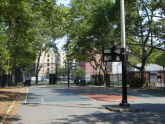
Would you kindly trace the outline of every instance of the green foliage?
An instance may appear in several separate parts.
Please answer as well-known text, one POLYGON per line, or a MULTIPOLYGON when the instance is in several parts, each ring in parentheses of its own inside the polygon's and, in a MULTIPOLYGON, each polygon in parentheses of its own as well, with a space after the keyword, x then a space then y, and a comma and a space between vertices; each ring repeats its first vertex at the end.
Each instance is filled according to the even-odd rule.
MULTIPOLYGON (((68 33, 69 38, 68 42, 66 46, 72 56, 79 61, 94 61, 93 58, 96 54, 101 54, 102 52, 102 45, 106 42, 113 42, 113 40, 107 37, 113 36, 112 35, 111 30, 113 26, 111 22, 110 21, 110 17, 113 17, 113 12, 116 12, 112 9, 114 4, 112 1, 106 0, 101 0, 103 1, 97 0, 89 0, 85 1, 81 0, 77 1, 78 0, 73 0, 71 6, 70 12, 71 16, 70 20, 69 35, 68 33)), ((117 34, 119 33, 114 33, 117 34)))
POLYGON ((62 76, 63 77, 67 76, 67 70, 64 68, 58 68, 57 70, 58 76, 62 76))
POLYGON ((0 26, 0 69, 6 71, 8 71, 10 68, 9 64, 8 66, 8 61, 10 57, 9 50, 7 48, 7 43, 6 45, 7 38, 7 34, 5 32, 5 26, 6 25, 2 24, 0 26))
POLYGON ((142 87, 143 83, 142 83, 140 78, 136 77, 132 77, 134 78, 128 80, 128 83, 130 87, 138 88, 136 87, 142 87))
POLYGON ((85 75, 85 71, 82 69, 76 68, 78 69, 72 70, 70 71, 71 75, 71 77, 78 78, 83 78, 85 75))
POLYGON ((164 24, 162 23, 164 15, 162 12, 163 10, 160 4, 162 2, 160 1, 154 2, 156 1, 152 0, 150 1, 136 1, 131 8, 126 7, 126 22, 128 22, 126 25, 126 32, 128 48, 129 60, 129 64, 139 70, 140 70, 141 74, 141 81, 143 85, 145 83, 143 77, 144 79, 145 65, 148 63, 153 63, 157 56, 159 52, 157 49, 161 49, 163 48, 164 36, 164 31, 162 30, 164 26, 164 24), (141 63, 141 66, 139 67, 136 66, 137 63, 141 63), (160 11, 159 15, 158 11, 160 11))
MULTIPOLYGON (((74 70, 70 70, 70 74, 71 78, 83 78, 85 75, 85 71, 82 69, 77 68, 74 70)), ((57 70, 58 76, 66 77, 68 74, 68 70, 64 68, 58 68, 57 70)))
POLYGON ((145 80, 145 84, 149 85, 151 83, 148 79, 146 82, 145 80))
POLYGON ((65 21, 65 11, 66 10, 61 7, 56 5, 56 0, 40 0, 42 1, 36 0, 4 0, 0 0, 0 41, 0 68, 1 72, 6 73, 12 73, 14 72, 14 68, 19 67, 26 69, 30 65, 35 63, 38 56, 40 56, 42 52, 48 52, 50 49, 56 51, 58 50, 54 41, 58 38, 62 37, 63 36, 65 32, 64 27, 66 23, 64 23, 65 21))
POLYGON ((115 14, 118 15, 118 11, 113 10, 117 8, 116 4, 110 0, 80 0, 72 0, 71 5, 69 22, 68 31, 68 41, 66 45, 65 44, 65 49, 69 58, 76 59, 76 61, 82 62, 88 62, 92 63, 92 67, 99 72, 101 71, 105 72, 104 65, 102 58, 102 54, 103 46, 106 45, 110 45, 114 44, 115 38, 118 42, 120 38, 118 38, 119 34, 118 32, 120 32, 119 27, 117 24, 120 22, 118 16, 114 16, 115 14), (95 56, 97 55, 100 54, 100 56, 99 61, 95 56))
POLYGON ((96 83, 94 82, 87 82, 87 85, 96 85, 96 83))
POLYGON ((160 56, 157 56, 156 60, 155 58, 155 63, 161 66, 165 67, 165 52, 163 50, 159 55, 160 56))
POLYGON ((26 66, 24 69, 24 75, 27 77, 31 77, 35 75, 35 65, 28 65, 30 66, 26 66))

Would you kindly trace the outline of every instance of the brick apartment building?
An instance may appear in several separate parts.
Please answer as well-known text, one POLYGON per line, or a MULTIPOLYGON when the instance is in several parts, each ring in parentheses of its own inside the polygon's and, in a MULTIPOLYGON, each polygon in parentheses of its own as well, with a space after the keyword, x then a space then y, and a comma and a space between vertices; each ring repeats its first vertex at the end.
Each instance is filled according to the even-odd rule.
MULTIPOLYGON (((83 63, 82 61, 79 65, 81 66, 83 70, 85 70, 86 75, 84 76, 86 77, 84 77, 87 82, 89 82, 91 80, 91 76, 94 75, 100 74, 99 73, 99 71, 102 76, 103 74, 102 70, 98 69, 96 70, 91 66, 92 65, 90 64, 95 65, 94 62, 88 63, 90 62, 83 63)), ((107 65, 106 69, 107 69, 108 74, 114 75, 111 77, 115 79, 111 79, 113 80, 116 80, 116 75, 121 75, 122 71, 121 67, 121 63, 119 62, 112 62, 114 63, 108 62, 107 65)), ((96 61, 98 62, 100 60, 100 56, 98 53, 96 56, 96 61)), ((104 66, 103 68, 105 68, 104 66)), ((121 79, 121 76, 120 77, 121 79)))

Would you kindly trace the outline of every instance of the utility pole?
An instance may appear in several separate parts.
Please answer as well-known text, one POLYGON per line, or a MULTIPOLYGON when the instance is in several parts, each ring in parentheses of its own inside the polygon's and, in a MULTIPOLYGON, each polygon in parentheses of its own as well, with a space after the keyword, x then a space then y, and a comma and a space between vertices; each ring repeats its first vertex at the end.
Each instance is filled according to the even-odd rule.
POLYGON ((121 46, 123 49, 122 65, 122 100, 120 104, 118 105, 124 107, 128 107, 129 105, 127 102, 127 69, 126 65, 127 67, 127 63, 126 60, 127 62, 126 55, 126 43, 125 28, 125 17, 124 4, 124 0, 120 0, 120 4, 121 16, 121 46))

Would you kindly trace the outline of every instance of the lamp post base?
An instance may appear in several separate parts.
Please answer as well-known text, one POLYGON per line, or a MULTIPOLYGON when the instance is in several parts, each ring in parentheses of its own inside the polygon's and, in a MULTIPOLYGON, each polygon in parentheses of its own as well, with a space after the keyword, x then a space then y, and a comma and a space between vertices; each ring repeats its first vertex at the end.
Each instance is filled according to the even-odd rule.
POLYGON ((125 101, 123 101, 118 105, 121 107, 130 107, 130 104, 125 101))

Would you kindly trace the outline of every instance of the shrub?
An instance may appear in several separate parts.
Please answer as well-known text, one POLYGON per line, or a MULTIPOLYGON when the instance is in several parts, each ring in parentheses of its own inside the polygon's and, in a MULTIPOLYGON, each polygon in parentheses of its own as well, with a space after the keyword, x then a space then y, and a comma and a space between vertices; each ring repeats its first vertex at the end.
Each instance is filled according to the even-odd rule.
POLYGON ((87 82, 87 85, 95 85, 95 83, 91 81, 92 82, 87 82))
POLYGON ((143 84, 142 83, 140 78, 136 77, 133 78, 128 81, 129 86, 132 87, 142 87, 143 84))

